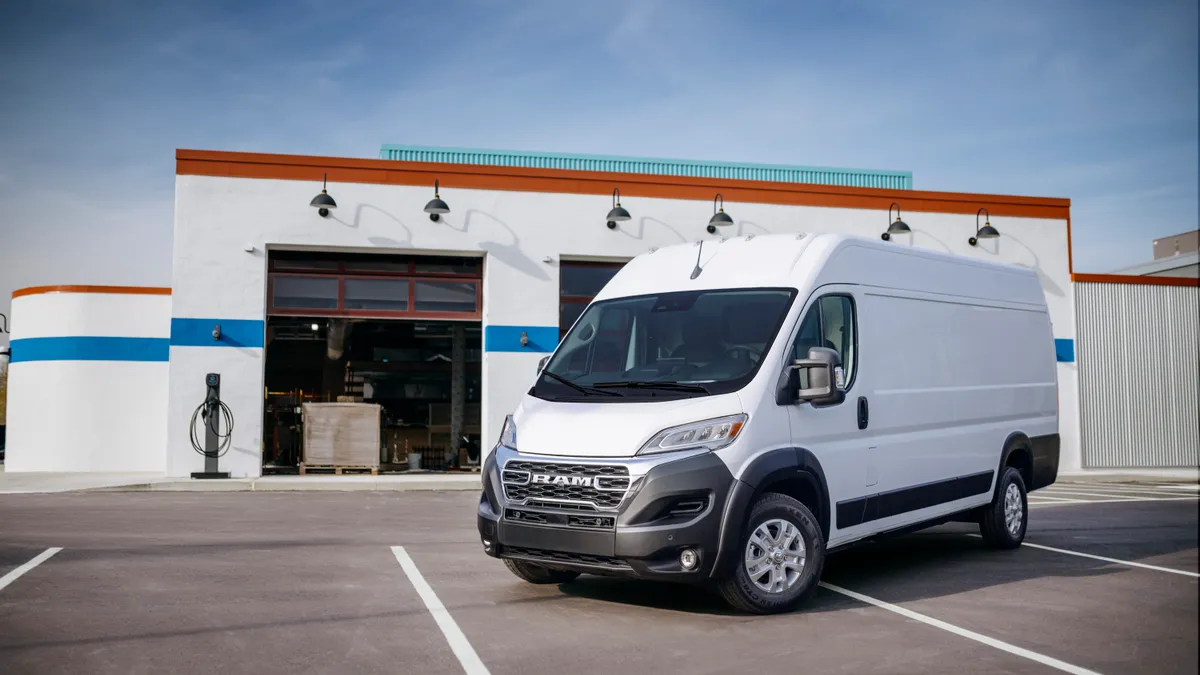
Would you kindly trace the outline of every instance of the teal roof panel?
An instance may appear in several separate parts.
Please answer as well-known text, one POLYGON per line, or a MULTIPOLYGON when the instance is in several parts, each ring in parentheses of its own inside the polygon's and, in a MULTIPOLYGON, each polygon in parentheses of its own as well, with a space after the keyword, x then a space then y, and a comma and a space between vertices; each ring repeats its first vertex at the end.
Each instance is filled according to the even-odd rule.
POLYGON ((738 180, 751 180, 791 183, 908 190, 912 189, 912 172, 804 166, 780 165, 594 155, 386 144, 380 150, 380 159, 419 162, 481 165, 643 174, 738 180))

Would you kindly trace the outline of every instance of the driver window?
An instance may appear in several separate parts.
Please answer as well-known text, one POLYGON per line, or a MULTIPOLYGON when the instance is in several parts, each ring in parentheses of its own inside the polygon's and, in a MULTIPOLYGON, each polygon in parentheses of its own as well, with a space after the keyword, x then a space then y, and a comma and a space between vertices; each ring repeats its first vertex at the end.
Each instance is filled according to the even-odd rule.
MULTIPOLYGON (((853 381, 855 372, 856 350, 854 302, 848 295, 829 295, 821 298, 808 310, 802 322, 793 346, 792 359, 807 359, 810 347, 823 347, 831 349, 838 353, 847 377, 847 389, 853 381)), ((802 381, 801 386, 806 387, 807 383, 802 381)), ((807 375, 802 371, 801 378, 807 375)))

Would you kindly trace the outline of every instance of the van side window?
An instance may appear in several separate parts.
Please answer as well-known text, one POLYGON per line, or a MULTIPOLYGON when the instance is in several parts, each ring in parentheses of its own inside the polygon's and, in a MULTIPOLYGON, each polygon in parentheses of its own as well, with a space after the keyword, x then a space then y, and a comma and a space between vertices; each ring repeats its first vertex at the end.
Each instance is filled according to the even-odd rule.
POLYGON ((838 353, 847 377, 847 389, 852 383, 855 375, 856 355, 856 325, 854 303, 850 296, 838 295, 829 295, 821 298, 809 309, 802 322, 793 347, 792 359, 807 359, 810 347, 823 347, 832 349, 838 353))

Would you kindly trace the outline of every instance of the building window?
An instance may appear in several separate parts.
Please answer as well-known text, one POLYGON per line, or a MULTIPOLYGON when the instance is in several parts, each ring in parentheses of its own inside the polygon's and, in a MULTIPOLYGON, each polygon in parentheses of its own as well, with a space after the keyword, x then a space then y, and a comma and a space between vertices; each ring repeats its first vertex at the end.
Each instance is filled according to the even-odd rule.
POLYGON ((354 310, 406 311, 408 309, 409 281, 404 279, 348 278, 344 282, 344 290, 343 301, 344 309, 354 310))
POLYGON ((481 318, 482 261, 478 258, 310 253, 309 252, 272 252, 269 267, 269 315, 468 319, 481 318))
POLYGON ((560 340, 564 337, 586 307, 615 274, 623 267, 624 263, 604 263, 563 261, 560 266, 560 340))
POLYGON ((274 280, 272 296, 272 306, 283 309, 336 309, 338 305, 338 281, 336 277, 318 277, 279 275, 274 280))

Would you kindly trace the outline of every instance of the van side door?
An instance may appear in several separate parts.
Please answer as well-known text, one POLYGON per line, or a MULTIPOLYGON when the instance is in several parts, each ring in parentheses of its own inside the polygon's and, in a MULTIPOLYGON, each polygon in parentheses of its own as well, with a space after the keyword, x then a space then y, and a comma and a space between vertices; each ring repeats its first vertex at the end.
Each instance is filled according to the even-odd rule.
MULTIPOLYGON (((842 362, 846 397, 841 403, 826 405, 807 403, 787 403, 792 442, 798 447, 813 453, 822 467, 829 492, 831 513, 829 544, 836 545, 871 533, 874 525, 853 514, 839 513, 838 503, 863 504, 867 496, 875 492, 878 479, 870 421, 871 378, 870 361, 860 354, 858 291, 854 286, 823 286, 813 294, 791 336, 791 350, 785 365, 797 359, 807 359, 810 347, 827 347, 837 352, 842 362)), ((800 388, 807 388, 806 373, 801 371, 800 388)))

